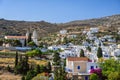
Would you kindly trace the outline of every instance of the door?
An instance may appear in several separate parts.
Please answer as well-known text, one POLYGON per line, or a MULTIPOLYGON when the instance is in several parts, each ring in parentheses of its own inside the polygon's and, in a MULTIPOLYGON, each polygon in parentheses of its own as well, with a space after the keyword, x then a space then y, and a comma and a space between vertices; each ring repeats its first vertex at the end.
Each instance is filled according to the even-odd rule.
POLYGON ((88 76, 85 76, 85 80, 88 80, 88 76))

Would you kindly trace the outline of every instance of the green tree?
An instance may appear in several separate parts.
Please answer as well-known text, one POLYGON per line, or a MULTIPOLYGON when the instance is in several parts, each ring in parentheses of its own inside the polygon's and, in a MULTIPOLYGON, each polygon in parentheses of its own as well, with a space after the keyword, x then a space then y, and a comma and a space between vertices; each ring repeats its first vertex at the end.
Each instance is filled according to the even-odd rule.
POLYGON ((16 51, 15 62, 15 68, 17 66, 18 62, 18 51, 16 51))
POLYGON ((22 76, 21 80, 25 80, 25 76, 22 76))
POLYGON ((40 56, 40 58, 42 54, 41 50, 37 49, 34 49, 34 50, 26 52, 27 55, 31 57, 36 56, 40 56))
POLYGON ((102 48, 100 47, 98 47, 97 53, 97 57, 100 58, 103 56, 102 53, 102 48))
POLYGON ((88 45, 87 50, 91 52, 91 47, 89 46, 88 45))
POLYGON ((86 41, 90 44, 91 43, 90 39, 86 39, 86 41))
POLYGON ((3 40, 1 38, 0 40, 0 46, 4 45, 3 44, 3 40))
POLYGON ((69 42, 67 37, 64 37, 64 43, 67 44, 69 42))
POLYGON ((46 66, 41 65, 40 68, 41 73, 42 72, 46 72, 45 67, 46 66))
POLYGON ((80 52, 80 57, 85 57, 84 52, 84 50, 82 48, 80 52))
POLYGON ((28 36, 27 43, 28 43, 32 41, 32 37, 31 39, 32 35, 30 32, 28 36))
POLYGON ((33 70, 29 70, 31 71, 28 71, 26 76, 26 80, 32 80, 33 77, 36 76, 36 72, 33 70))
POLYGON ((60 79, 58 80, 65 80, 66 74, 65 70, 63 69, 65 68, 60 66, 59 73, 60 71, 59 77, 60 75, 60 79))
POLYGON ((29 69, 28 58, 28 56, 26 54, 23 59, 22 57, 22 60, 17 63, 19 64, 16 65, 14 70, 15 74, 19 74, 18 73, 22 74, 26 74, 29 69))
POLYGON ((98 75, 93 73, 93 74, 90 75, 90 80, 99 80, 98 75))
POLYGON ((33 47, 37 45, 32 41, 28 43, 28 46, 33 47))
POLYGON ((54 70, 54 76, 55 80, 67 80, 65 79, 66 73, 63 67, 60 66, 60 67, 54 70))
POLYGON ((56 69, 54 71, 54 80, 60 80, 59 77, 60 79, 59 71, 60 70, 56 69))
POLYGON ((40 69, 40 65, 38 65, 35 67, 35 71, 37 74, 41 72, 40 69))
MULTIPOLYGON (((55 53, 54 53, 53 57, 53 61, 55 66, 54 67, 54 80, 65 80, 66 73, 65 72, 64 68, 64 64, 63 62, 63 66, 61 66, 61 64, 62 60, 61 60, 58 52, 57 52, 55 53)), ((64 62, 64 59, 63 61, 64 62)), ((50 66, 50 63, 49 64, 50 66)))
POLYGON ((48 62, 47 66, 47 70, 50 74, 52 68, 50 62, 48 62))
MULTIPOLYGON (((120 74, 120 61, 114 60, 114 59, 105 60, 104 63, 100 63, 100 66, 102 70, 102 72, 104 76, 108 77, 108 78, 114 78, 114 76, 116 76, 117 77, 118 74, 120 74), (113 75, 115 75, 113 76, 113 75), (112 75, 112 76, 111 75, 112 75), (111 76, 111 77, 110 77, 111 76)), ((113 79, 113 80, 116 80, 116 79, 113 79)), ((119 77, 118 78, 119 78, 119 77)))
POLYGON ((24 46, 27 46, 27 40, 25 38, 24 42, 24 46))
POLYGON ((11 41, 13 46, 22 46, 22 43, 18 40, 13 40, 11 41))
POLYGON ((9 39, 4 39, 4 43, 6 44, 11 42, 11 40, 9 39))
POLYGON ((11 71, 11 67, 8 65, 6 69, 10 72, 11 71))
POLYGON ((111 80, 120 80, 120 72, 112 72, 108 75, 108 79, 111 80))
POLYGON ((60 57, 58 52, 56 52, 55 54, 54 52, 53 59, 54 65, 60 65, 60 57))

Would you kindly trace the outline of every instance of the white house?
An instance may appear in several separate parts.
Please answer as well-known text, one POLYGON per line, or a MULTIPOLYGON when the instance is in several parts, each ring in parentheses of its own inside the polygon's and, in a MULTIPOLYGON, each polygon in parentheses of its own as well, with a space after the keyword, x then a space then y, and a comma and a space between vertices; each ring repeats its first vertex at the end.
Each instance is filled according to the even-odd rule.
POLYGON ((116 49, 110 54, 113 56, 120 56, 120 49, 116 49))
POLYGON ((60 34, 62 34, 62 35, 67 33, 67 30, 60 30, 60 34))
POLYGON ((55 45, 51 46, 49 46, 48 49, 51 50, 55 50, 53 51, 60 49, 55 45))
POLYGON ((90 70, 93 69, 99 68, 99 67, 98 63, 94 62, 87 62, 87 70, 86 70, 88 74, 90 70))
POLYGON ((99 28, 90 28, 90 32, 93 33, 97 33, 99 30, 99 28))

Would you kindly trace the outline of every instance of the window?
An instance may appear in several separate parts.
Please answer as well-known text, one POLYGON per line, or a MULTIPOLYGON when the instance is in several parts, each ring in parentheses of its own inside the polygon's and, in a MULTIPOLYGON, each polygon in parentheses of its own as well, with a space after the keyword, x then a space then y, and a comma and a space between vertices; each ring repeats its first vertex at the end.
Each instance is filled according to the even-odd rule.
POLYGON ((94 69, 94 66, 91 66, 91 69, 94 69))
POLYGON ((98 68, 98 66, 95 67, 98 68))
POLYGON ((64 55, 61 56, 64 57, 64 55))
POLYGON ((77 69, 80 69, 80 66, 77 66, 77 69))
POLYGON ((104 57, 108 57, 108 55, 104 55, 104 57))

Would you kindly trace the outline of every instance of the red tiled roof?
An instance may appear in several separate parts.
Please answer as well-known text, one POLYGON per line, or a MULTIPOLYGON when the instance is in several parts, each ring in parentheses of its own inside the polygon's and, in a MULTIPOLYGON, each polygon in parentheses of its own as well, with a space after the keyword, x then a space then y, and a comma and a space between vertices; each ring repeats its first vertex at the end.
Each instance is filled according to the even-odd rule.
POLYGON ((68 57, 68 59, 67 57, 68 61, 89 61, 89 58, 85 57, 68 57))
POLYGON ((26 39, 28 37, 24 36, 5 36, 6 38, 11 39, 26 39))

